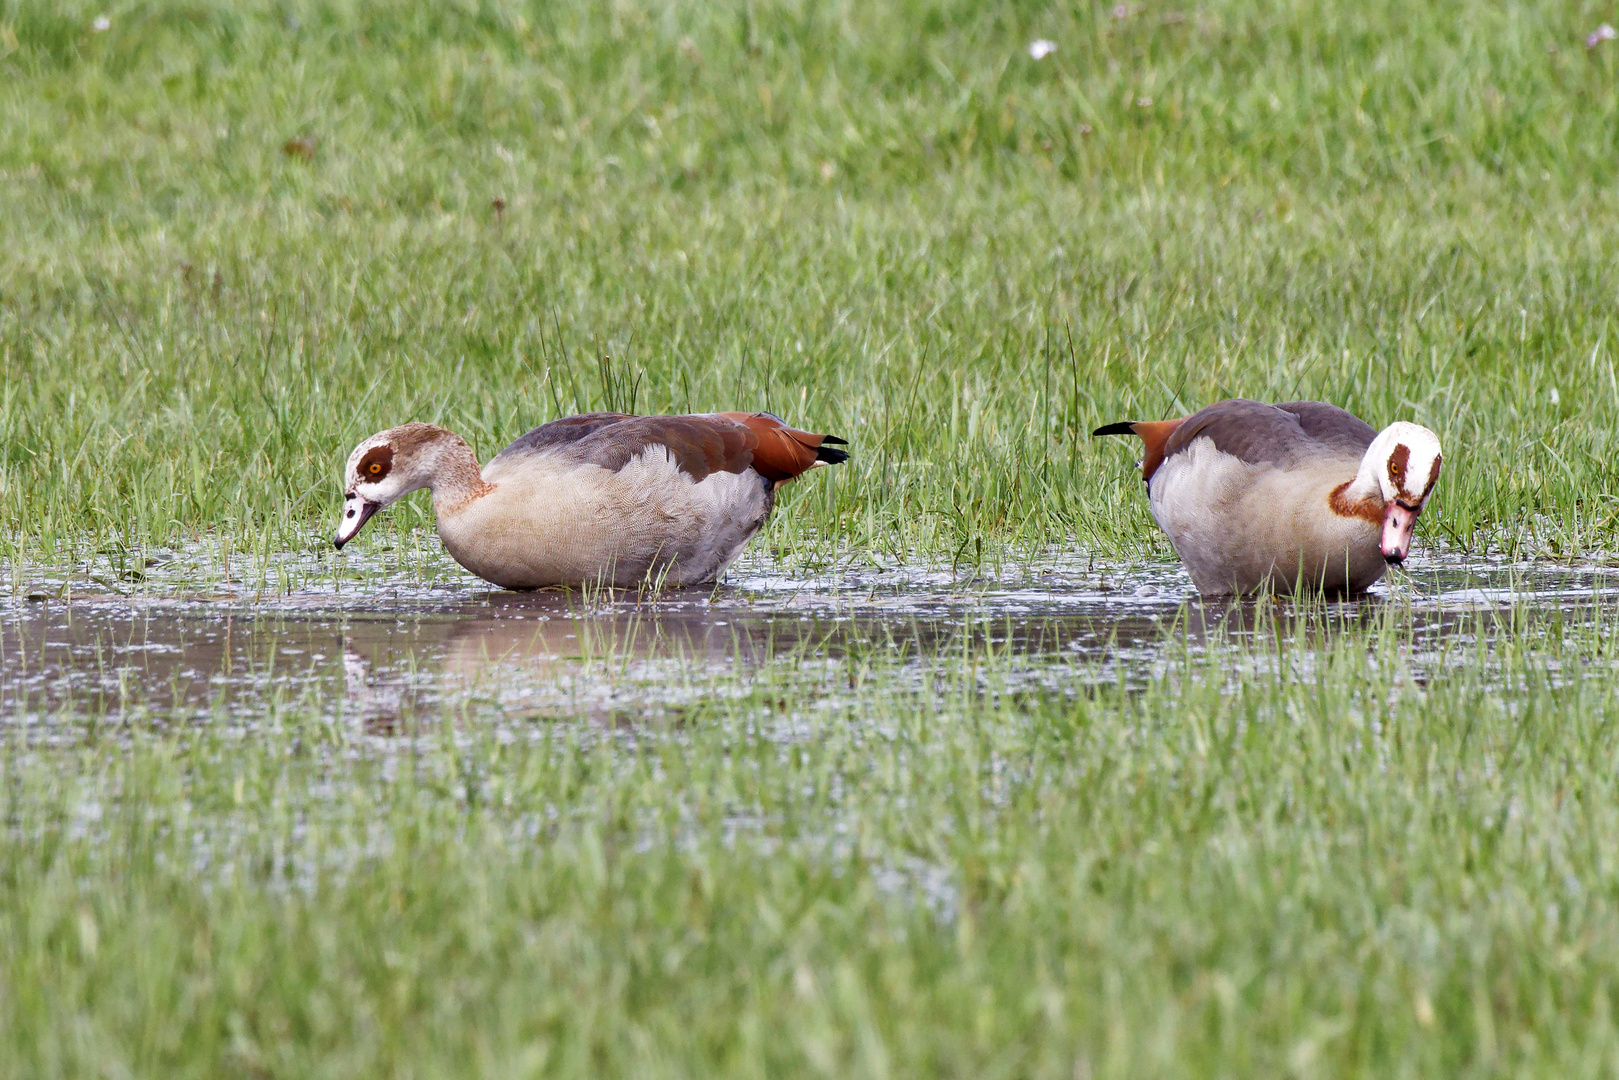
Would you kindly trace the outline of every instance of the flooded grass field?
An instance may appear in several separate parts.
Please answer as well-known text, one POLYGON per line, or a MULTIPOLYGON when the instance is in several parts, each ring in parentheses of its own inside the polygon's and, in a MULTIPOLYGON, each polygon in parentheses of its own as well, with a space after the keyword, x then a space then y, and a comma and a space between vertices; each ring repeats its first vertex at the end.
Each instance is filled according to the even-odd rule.
POLYGON ((714 589, 641 595, 496 592, 455 571, 428 537, 406 535, 351 555, 291 554, 236 561, 207 545, 55 569, 12 565, 0 614, 0 715, 5 716, 0 961, 11 974, 0 1008, 11 1060, 66 1076, 205 1060, 242 1074, 321 1075, 333 1062, 369 1074, 663 1074, 813 1072, 882 1076, 896 1057, 942 1074, 1169 1076, 1200 1060, 1210 1075, 1339 1072, 1426 1076, 1456 1065, 1438 1031, 1466 1029, 1490 1051, 1485 1073, 1536 1061, 1591 1075, 1612 1060, 1603 987, 1619 966, 1616 587, 1605 563, 1505 562, 1432 552, 1362 601, 1203 604, 1177 567, 1049 556, 969 572, 850 559, 791 575, 756 557, 714 589))
POLYGON ((995 0, 477 0, 7 0, 0 4, 0 926, 0 1078, 960 1078, 964 1080, 1603 1077, 1619 1074, 1619 389, 1612 334, 1619 279, 1619 47, 1601 5, 1224 0, 1045 5, 995 0), (773 518, 719 587, 648 595, 491 591, 444 558, 424 494, 396 503, 338 556, 330 547, 344 454, 369 433, 413 420, 445 425, 487 458, 538 424, 578 411, 764 410, 846 440, 850 460, 782 488, 773 518), (1408 419, 1439 434, 1445 462, 1409 566, 1359 601, 1200 602, 1152 519, 1129 441, 1089 438, 1098 425, 1181 416, 1230 396, 1334 402, 1377 426, 1408 419))

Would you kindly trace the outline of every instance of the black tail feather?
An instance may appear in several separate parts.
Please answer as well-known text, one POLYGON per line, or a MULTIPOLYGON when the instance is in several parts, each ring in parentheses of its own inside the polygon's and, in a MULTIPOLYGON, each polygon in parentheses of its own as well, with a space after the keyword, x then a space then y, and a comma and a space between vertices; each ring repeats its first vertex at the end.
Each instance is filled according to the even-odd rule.
POLYGON ((1137 421, 1122 421, 1101 426, 1092 431, 1092 436, 1119 435, 1125 435, 1134 434, 1134 426, 1137 421))
MULTIPOLYGON (((816 460, 828 464, 837 464, 845 462, 849 456, 849 452, 823 445, 816 449, 816 460)), ((827 437, 825 441, 846 444, 844 440, 827 437)))
POLYGON ((847 441, 838 437, 825 434, 822 438, 824 444, 847 445, 847 441))

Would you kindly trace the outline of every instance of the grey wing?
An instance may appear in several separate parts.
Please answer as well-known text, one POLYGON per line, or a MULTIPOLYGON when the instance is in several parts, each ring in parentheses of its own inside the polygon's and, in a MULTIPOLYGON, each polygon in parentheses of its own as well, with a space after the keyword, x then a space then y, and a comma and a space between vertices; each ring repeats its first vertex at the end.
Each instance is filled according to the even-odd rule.
POLYGON ((1335 450, 1358 457, 1364 454, 1378 433, 1374 428, 1348 411, 1332 405, 1313 401, 1280 403, 1277 408, 1295 414, 1304 433, 1311 438, 1335 450))
POLYGON ((1165 445, 1166 458, 1181 451, 1203 436, 1210 439, 1218 450, 1251 464, 1268 464, 1286 467, 1312 457, 1360 457, 1376 432, 1344 410, 1316 402, 1298 402, 1274 405, 1246 399, 1233 399, 1216 403, 1189 417, 1171 434, 1165 445))
POLYGON ((1189 417, 1172 432, 1165 444, 1166 459, 1184 450, 1200 438, 1210 438, 1217 450, 1251 464, 1285 464, 1296 460, 1306 452, 1309 442, 1295 414, 1265 403, 1244 399, 1231 399, 1210 405, 1189 417))
POLYGON ((606 413, 588 413, 561 418, 532 429, 502 450, 491 462, 530 453, 550 450, 576 443, 602 428, 631 418, 628 414, 606 413))

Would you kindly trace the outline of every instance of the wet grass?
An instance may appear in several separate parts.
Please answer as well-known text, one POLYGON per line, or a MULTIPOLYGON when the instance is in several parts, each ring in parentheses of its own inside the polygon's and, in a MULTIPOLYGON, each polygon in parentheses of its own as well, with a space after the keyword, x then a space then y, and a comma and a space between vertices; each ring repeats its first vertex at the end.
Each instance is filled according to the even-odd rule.
POLYGON ((3 766, 0 1054, 12 1075, 1235 1076, 1607 1075, 1619 1050, 1608 1002, 1619 970, 1613 713, 1619 706, 1611 619, 1574 620, 1532 650, 1504 642, 1417 679, 1396 618, 1304 654, 1250 640, 1238 653, 1169 652, 1165 679, 1142 692, 1018 690, 1016 658, 994 650, 926 655, 904 672, 882 657, 765 668, 745 685, 723 674, 677 716, 612 724, 464 710, 387 737, 366 736, 333 701, 287 704, 245 729, 226 720, 178 727, 83 720, 11 731, 3 766))
MULTIPOLYGON (((449 579, 420 498, 389 513, 341 562, 325 552, 343 456, 365 433, 412 418, 446 423, 487 455, 534 424, 574 410, 766 408, 850 439, 853 459, 791 488, 757 555, 786 575, 909 559, 971 572, 1024 549, 1163 559, 1126 446, 1085 436, 1100 421, 1179 414, 1220 396, 1324 397, 1381 422, 1418 419, 1445 439, 1448 470, 1423 528, 1452 549, 1576 556, 1615 547, 1619 395, 1609 331, 1619 279, 1613 200, 1619 42, 1582 43, 1609 11, 1582 4, 1040 4, 216 2, 111 5, 0 0, 0 620, 83 593, 255 604, 297 593, 360 597, 378 623, 449 579)), ((384 724, 329 687, 265 678, 260 708, 142 706, 142 685, 4 716, 0 762, 0 1076, 1598 1076, 1616 1071, 1619 919, 1613 614, 1509 607, 1417 640, 1396 596, 1368 615, 1215 648, 1167 636, 1154 679, 1120 689, 1092 656, 1024 655, 965 632, 951 649, 796 654, 773 663, 668 665, 661 688, 535 711, 476 694, 384 724)), ((634 670, 605 633, 600 656, 579 644, 578 678, 611 687, 634 670)), ((8 688, 41 669, 6 652, 8 688)), ((167 648, 130 630, 117 650, 167 648)))

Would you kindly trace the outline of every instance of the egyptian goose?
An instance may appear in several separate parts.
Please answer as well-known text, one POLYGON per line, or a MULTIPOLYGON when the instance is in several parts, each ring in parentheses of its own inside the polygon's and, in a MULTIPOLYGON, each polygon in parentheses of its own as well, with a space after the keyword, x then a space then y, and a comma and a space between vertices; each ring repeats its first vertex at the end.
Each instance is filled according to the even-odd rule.
POLYGON ((1430 429, 1399 421, 1378 432, 1346 410, 1314 401, 1269 404, 1236 398, 1213 404, 1188 417, 1156 422, 1120 422, 1097 428, 1093 435, 1136 434, 1146 447, 1141 465, 1153 517, 1168 536, 1201 594, 1241 594, 1267 587, 1282 594, 1301 589, 1340 593, 1360 593, 1407 557, 1414 525, 1439 478, 1442 459, 1439 439, 1430 429))
POLYGON ((345 505, 334 543, 341 549, 379 509, 422 487, 431 489, 438 532, 449 554, 469 572, 510 590, 585 583, 630 587, 645 583, 683 585, 712 581, 732 561, 770 514, 777 486, 818 465, 844 462, 848 454, 831 446, 844 440, 795 430, 773 415, 734 413, 651 417, 599 412, 563 418, 533 429, 482 467, 466 441, 444 428, 418 422, 383 431, 360 443, 347 460, 345 505))

